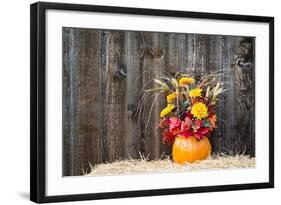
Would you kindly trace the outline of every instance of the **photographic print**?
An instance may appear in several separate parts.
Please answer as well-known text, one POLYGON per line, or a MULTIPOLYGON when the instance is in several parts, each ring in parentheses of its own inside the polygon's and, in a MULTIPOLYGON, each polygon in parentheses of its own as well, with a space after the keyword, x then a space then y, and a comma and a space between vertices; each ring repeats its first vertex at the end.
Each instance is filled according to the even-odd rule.
POLYGON ((210 170, 255 168, 255 36, 210 35, 206 34, 113 30, 89 28, 62 27, 62 50, 63 94, 62 98, 63 134, 63 176, 91 176, 141 174, 169 172, 186 172, 210 170))
POLYGON ((274 188, 274 17, 135 8, 76 4, 37 2, 30 6, 30 179, 30 199, 38 203, 148 196, 269 188, 274 188))

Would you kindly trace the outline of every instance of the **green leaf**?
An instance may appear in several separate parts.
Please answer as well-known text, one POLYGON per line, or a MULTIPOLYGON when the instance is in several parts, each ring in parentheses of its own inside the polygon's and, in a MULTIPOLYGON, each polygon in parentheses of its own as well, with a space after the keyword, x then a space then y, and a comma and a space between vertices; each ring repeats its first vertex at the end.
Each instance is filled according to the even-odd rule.
POLYGON ((210 128, 211 127, 211 123, 208 121, 204 121, 203 126, 205 127, 209 127, 210 128))
POLYGON ((188 100, 184 100, 182 103, 182 104, 185 108, 189 106, 189 101, 188 100))

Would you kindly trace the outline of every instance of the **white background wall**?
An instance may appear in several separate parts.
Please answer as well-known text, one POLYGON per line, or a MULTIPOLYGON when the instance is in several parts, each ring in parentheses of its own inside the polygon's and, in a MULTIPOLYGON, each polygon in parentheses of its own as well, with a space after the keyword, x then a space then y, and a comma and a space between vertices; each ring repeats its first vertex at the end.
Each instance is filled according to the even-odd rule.
MULTIPOLYGON (((29 0, 25 1, 21 0, 1 1, 0 14, 0 121, 0 204, 32 204, 28 201, 29 195, 29 4, 35 2, 29 0)), ((118 6, 139 7, 180 10, 239 14, 256 15, 266 15, 275 17, 275 91, 275 123, 276 127, 275 141, 276 189, 242 191, 211 193, 170 196, 152 197, 121 199, 94 201, 72 202, 68 204, 143 204, 174 204, 178 203, 191 204, 226 204, 230 205, 259 203, 257 204, 276 204, 280 201, 281 181, 280 173, 281 169, 280 158, 281 153, 280 148, 280 135, 278 131, 280 120, 281 110, 279 106, 281 103, 280 88, 281 84, 280 77, 280 55, 281 16, 280 7, 278 1, 262 0, 235 0, 231 1, 219 0, 197 0, 193 1, 183 0, 175 0, 163 2, 165 0, 141 0, 135 1, 131 0, 97 0, 93 1, 87 0, 82 1, 60 0, 60 2, 94 4, 118 6)))

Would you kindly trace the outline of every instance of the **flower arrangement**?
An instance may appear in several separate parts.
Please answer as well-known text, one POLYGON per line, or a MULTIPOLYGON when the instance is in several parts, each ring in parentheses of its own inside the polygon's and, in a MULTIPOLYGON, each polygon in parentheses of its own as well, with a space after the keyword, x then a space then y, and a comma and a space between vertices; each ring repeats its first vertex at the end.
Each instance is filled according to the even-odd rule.
POLYGON ((161 76, 157 79, 153 79, 157 85, 156 87, 146 90, 146 92, 157 92, 164 93, 166 98, 166 106, 160 113, 160 128, 162 128, 163 143, 168 144, 172 144, 177 136, 182 136, 186 138, 193 136, 200 141, 204 136, 208 136, 212 133, 213 129, 217 127, 217 116, 215 112, 215 106, 218 100, 219 95, 224 92, 222 82, 218 80, 219 73, 210 73, 203 76, 197 81, 190 75, 181 73, 176 73, 174 77, 161 76))

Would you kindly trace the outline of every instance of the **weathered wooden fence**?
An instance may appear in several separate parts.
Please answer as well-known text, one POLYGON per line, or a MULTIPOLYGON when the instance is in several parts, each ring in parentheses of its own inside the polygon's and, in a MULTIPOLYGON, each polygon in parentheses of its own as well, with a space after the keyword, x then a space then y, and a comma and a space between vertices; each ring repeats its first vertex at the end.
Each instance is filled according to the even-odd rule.
POLYGON ((160 131, 155 128, 159 119, 159 111, 164 107, 163 100, 157 103, 152 112, 148 128, 146 124, 152 99, 148 100, 140 118, 136 114, 137 105, 141 96, 141 90, 154 77, 162 73, 172 75, 179 71, 190 71, 197 76, 209 71, 225 70, 222 80, 226 82, 225 87, 230 90, 222 96, 217 110, 219 122, 219 127, 213 134, 211 138, 214 153, 223 152, 230 154, 243 153, 255 155, 255 118, 254 52, 254 38, 214 35, 182 34, 166 33, 117 31, 71 28, 63 28, 63 175, 77 175, 82 174, 82 169, 89 172, 89 164, 112 161, 125 158, 139 158, 139 152, 153 160, 159 158, 164 154, 170 155, 171 148, 162 144, 160 131))

